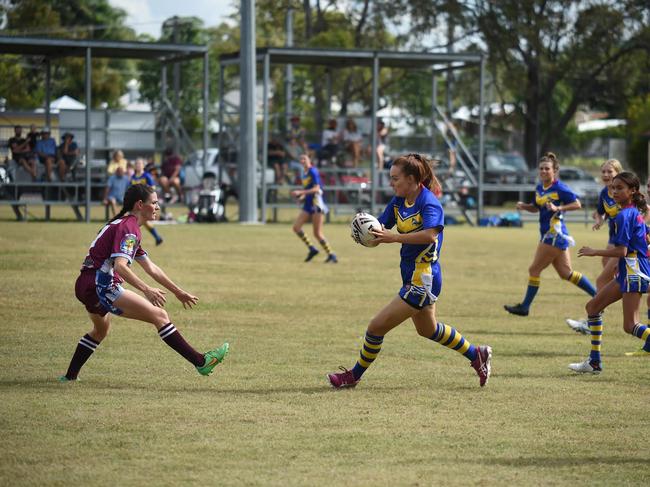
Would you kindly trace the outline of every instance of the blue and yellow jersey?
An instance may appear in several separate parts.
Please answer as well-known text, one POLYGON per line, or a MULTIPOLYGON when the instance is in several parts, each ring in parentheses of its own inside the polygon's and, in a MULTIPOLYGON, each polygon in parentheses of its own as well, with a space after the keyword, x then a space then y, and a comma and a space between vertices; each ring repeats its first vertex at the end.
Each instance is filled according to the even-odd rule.
POLYGON ((557 206, 572 203, 578 199, 575 193, 565 184, 556 179, 550 186, 545 189, 541 183, 536 186, 535 204, 539 209, 539 216, 540 232, 543 238, 548 233, 560 233, 564 235, 568 235, 563 216, 565 212, 554 212, 546 208, 546 204, 550 202, 557 206), (561 232, 557 232, 557 226, 559 223, 561 232))
POLYGON ((156 184, 152 177, 149 173, 145 171, 141 176, 136 176, 135 174, 131 176, 131 185, 140 184, 145 184, 153 188, 156 184))
POLYGON ((610 219, 614 219, 620 210, 620 206, 617 204, 609 193, 609 188, 606 186, 600 191, 597 209, 598 214, 603 215, 610 219))
POLYGON ((608 219, 609 229, 609 243, 611 243, 615 233, 614 220, 620 210, 620 206, 616 203, 609 193, 609 188, 606 186, 600 191, 597 209, 598 214, 603 215, 608 219))
POLYGON ((443 241, 444 216, 441 204, 432 192, 426 188, 422 188, 415 202, 410 206, 404 197, 393 197, 378 220, 388 229, 396 226, 399 233, 411 233, 431 228, 438 228, 439 232, 434 242, 430 244, 402 244, 400 252, 402 277, 404 283, 409 282, 417 286, 422 286, 421 274, 432 274, 432 268, 437 265, 443 241))
MULTIPOLYGON (((321 189, 321 195, 323 188, 318 170, 312 166, 305 172, 303 172, 301 179, 303 188, 306 190, 312 189, 314 187, 318 185, 321 189)), ((314 194, 309 194, 305 196, 305 205, 311 206, 314 201, 314 194)))
POLYGON ((621 208, 614 220, 614 235, 611 242, 616 246, 623 246, 627 248, 627 255, 619 259, 617 281, 621 287, 622 292, 644 292, 650 279, 650 264, 648 258, 648 247, 646 239, 646 226, 644 217, 633 204, 621 208))

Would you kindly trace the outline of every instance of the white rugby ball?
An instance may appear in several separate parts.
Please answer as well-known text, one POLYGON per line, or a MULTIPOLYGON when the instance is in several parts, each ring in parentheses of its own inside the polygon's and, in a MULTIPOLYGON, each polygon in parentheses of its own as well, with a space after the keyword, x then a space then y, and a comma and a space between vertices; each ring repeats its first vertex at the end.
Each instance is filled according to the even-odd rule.
POLYGON ((375 217, 370 214, 362 212, 355 215, 355 216, 351 223, 351 235, 354 241, 366 247, 374 247, 378 245, 375 235, 371 233, 371 230, 380 230, 382 227, 379 221, 375 217))

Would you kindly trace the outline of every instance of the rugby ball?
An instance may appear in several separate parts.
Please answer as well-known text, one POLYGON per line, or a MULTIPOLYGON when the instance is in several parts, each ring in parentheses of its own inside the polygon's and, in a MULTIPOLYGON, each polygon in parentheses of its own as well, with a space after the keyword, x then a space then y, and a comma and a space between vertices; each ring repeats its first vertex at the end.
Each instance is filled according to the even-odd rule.
POLYGON ((373 216, 367 213, 362 212, 355 215, 355 216, 351 223, 351 236, 355 242, 367 247, 374 247, 379 244, 375 240, 375 236, 371 232, 371 230, 380 230, 382 227, 379 221, 373 216))

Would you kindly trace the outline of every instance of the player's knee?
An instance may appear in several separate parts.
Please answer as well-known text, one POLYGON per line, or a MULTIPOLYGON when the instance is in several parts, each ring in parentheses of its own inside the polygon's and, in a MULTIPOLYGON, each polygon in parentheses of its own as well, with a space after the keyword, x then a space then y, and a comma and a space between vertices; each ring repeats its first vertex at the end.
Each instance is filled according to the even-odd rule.
POLYGON ((154 321, 155 319, 155 325, 162 326, 170 322, 169 316, 167 312, 167 311, 162 308, 157 308, 156 307, 154 321))

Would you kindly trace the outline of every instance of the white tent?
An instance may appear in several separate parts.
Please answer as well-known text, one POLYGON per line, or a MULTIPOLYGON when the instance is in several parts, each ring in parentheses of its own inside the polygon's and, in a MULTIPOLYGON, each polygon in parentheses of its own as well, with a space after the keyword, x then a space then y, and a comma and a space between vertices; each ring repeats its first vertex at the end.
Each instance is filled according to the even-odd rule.
MULTIPOLYGON (((85 110, 86 105, 71 97, 67 95, 61 97, 54 100, 50 103, 50 111, 69 110, 85 110)), ((38 111, 44 111, 42 108, 38 111)))

